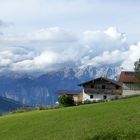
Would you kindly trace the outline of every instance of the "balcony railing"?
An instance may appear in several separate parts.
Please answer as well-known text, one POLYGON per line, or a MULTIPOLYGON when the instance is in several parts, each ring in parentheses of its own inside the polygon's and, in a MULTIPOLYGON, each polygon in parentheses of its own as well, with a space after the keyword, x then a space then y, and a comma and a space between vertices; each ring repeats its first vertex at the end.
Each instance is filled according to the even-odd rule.
POLYGON ((121 95, 122 94, 122 90, 120 89, 101 89, 89 88, 85 88, 84 91, 86 93, 90 93, 103 94, 108 94, 121 95))

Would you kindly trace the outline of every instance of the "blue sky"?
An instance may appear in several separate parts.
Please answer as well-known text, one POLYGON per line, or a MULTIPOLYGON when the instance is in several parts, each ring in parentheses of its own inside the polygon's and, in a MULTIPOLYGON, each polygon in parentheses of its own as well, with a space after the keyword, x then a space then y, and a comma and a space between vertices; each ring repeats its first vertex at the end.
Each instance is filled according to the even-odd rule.
POLYGON ((1 53, 0 71, 6 70, 6 68, 14 70, 37 70, 47 69, 45 68, 52 69, 57 63, 60 67, 60 63, 63 64, 67 61, 74 61, 73 58, 77 57, 76 64, 82 65, 86 65, 85 62, 90 65, 105 64, 111 64, 121 62, 123 67, 126 69, 131 69, 133 63, 140 57, 140 14, 140 0, 23 0, 25 1, 17 0, 0 0, 0 47, 1 53), (132 53, 132 55, 128 60, 127 56, 132 53), (112 61, 110 61, 110 56, 112 57, 112 61), (80 61, 82 57, 84 60, 80 61), (105 61, 102 60, 103 56, 105 61), (82 52, 79 54, 79 50, 82 52), (121 58, 118 58, 119 54, 121 58))

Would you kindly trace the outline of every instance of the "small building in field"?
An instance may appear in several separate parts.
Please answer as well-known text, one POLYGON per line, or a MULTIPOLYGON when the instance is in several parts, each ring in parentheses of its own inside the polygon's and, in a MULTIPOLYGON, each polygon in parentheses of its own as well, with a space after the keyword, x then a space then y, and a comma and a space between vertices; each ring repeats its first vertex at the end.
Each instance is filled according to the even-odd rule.
POLYGON ((118 81, 103 77, 101 77, 85 82, 78 85, 79 86, 83 87, 83 91, 75 90, 60 90, 59 92, 59 96, 64 95, 73 97, 75 104, 78 105, 79 103, 83 103, 86 101, 94 101, 105 100, 109 100, 117 98, 120 98, 124 96, 140 95, 140 87, 138 87, 137 80, 136 75, 135 77, 135 72, 124 71, 122 72, 121 73, 118 81))
POLYGON ((82 86, 83 88, 83 95, 82 102, 84 102, 88 100, 89 101, 107 100, 109 100, 114 98, 118 98, 122 96, 122 83, 118 81, 113 80, 108 78, 102 77, 89 81, 85 82, 86 83, 82 83, 78 86, 82 86))
POLYGON ((83 96, 82 91, 78 90, 59 90, 59 96, 64 95, 73 97, 73 101, 74 99, 75 104, 79 104, 83 102, 82 101, 83 96))
POLYGON ((135 75, 135 72, 129 71, 122 71, 120 75, 119 82, 123 83, 122 84, 123 92, 123 96, 138 95, 140 95, 140 87, 139 89, 137 82, 138 84, 138 81, 135 75))

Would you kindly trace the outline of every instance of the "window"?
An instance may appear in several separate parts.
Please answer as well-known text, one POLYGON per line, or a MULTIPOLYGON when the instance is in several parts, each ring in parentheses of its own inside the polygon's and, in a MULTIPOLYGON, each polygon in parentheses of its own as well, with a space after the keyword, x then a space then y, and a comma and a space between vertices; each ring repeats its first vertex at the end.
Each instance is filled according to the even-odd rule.
POLYGON ((102 89, 105 89, 105 85, 102 85, 102 89))
POLYGON ((90 95, 90 99, 93 99, 94 96, 92 95, 90 95))
POLYGON ((107 99, 107 96, 105 95, 104 94, 103 99, 107 99))

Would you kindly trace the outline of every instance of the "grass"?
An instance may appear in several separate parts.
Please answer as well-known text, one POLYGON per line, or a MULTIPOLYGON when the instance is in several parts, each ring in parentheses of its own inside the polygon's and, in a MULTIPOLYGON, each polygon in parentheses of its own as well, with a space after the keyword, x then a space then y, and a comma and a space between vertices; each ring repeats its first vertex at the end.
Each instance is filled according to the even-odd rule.
POLYGON ((93 104, 74 107, 63 108, 54 110, 50 110, 34 111, 30 112, 13 114, 0 117, 0 140, 140 140, 140 97, 134 97, 132 98, 120 100, 104 103, 93 104))

